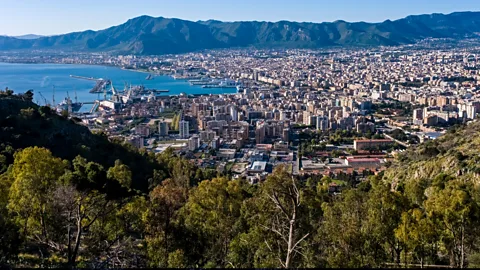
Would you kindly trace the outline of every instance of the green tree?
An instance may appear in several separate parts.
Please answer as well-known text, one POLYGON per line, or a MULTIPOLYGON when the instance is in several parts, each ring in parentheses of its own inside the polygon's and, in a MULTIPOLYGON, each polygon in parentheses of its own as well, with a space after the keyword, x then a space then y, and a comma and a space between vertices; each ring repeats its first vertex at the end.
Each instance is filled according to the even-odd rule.
POLYGON ((49 150, 36 147, 31 148, 27 148, 15 154, 15 158, 11 173, 14 180, 10 190, 8 208, 12 214, 16 216, 16 222, 22 229, 22 233, 28 240, 37 241, 48 246, 50 243, 49 235, 46 229, 47 222, 50 217, 47 208, 53 199, 51 195, 57 184, 57 182, 64 172, 65 168, 64 162, 60 159, 53 157, 49 150))
POLYGON ((19 249, 21 242, 18 232, 19 228, 14 222, 11 215, 9 215, 7 207, 8 201, 8 197, 9 191, 14 179, 12 178, 10 172, 5 173, 0 175, 0 265, 7 265, 13 261, 18 256, 19 249))
POLYGON ((247 218, 250 228, 249 233, 240 238, 236 243, 249 242, 252 254, 247 254, 248 257, 253 259, 254 267, 283 267, 287 268, 301 265, 300 257, 302 253, 302 245, 312 232, 304 222, 306 217, 300 189, 301 187, 299 181, 290 174, 285 166, 278 166, 272 174, 268 176, 266 181, 260 185, 259 193, 247 202, 245 209, 247 218))
POLYGON ((187 202, 183 210, 185 221, 187 228, 200 234, 200 238, 204 241, 205 248, 204 257, 208 260, 210 264, 221 267, 225 267, 230 264, 226 260, 230 244, 232 240, 239 232, 242 228, 240 211, 242 203, 246 196, 245 183, 240 180, 229 180, 225 178, 214 178, 216 179, 202 181, 197 188, 193 189, 187 202))
POLYGON ((444 189, 436 187, 430 187, 433 189, 425 202, 425 209, 429 218, 433 219, 436 225, 441 231, 441 241, 447 250, 451 265, 457 267, 464 268, 466 265, 466 251, 472 248, 470 239, 469 238, 477 232, 475 230, 478 225, 479 215, 479 209, 472 196, 472 192, 473 188, 470 182, 466 183, 459 180, 451 180, 446 183, 444 189))
POLYGON ((132 173, 129 168, 129 167, 123 164, 120 160, 116 160, 115 162, 115 166, 108 169, 107 176, 109 179, 118 181, 123 188, 129 189, 131 188, 132 178, 132 173))
POLYGON ((169 179, 153 189, 150 194, 147 210, 143 218, 145 223, 146 240, 148 256, 150 265, 156 267, 168 267, 169 254, 175 251, 180 242, 176 236, 181 234, 177 224, 177 218, 179 209, 185 204, 186 200, 183 187, 177 186, 173 180, 169 179))
POLYGON ((343 268, 362 267, 370 264, 364 251, 364 244, 366 241, 366 236, 362 228, 367 212, 365 207, 367 199, 366 193, 355 190, 347 190, 342 193, 340 197, 337 197, 330 203, 323 205, 324 219, 320 228, 318 229, 324 255, 329 267, 339 267, 343 268))

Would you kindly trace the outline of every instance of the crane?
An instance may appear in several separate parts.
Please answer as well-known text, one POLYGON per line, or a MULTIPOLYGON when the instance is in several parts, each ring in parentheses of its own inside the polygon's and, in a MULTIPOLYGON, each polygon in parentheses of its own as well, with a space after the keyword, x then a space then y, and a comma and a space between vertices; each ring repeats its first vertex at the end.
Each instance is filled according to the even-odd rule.
POLYGON ((113 82, 111 84, 111 90, 113 95, 116 95, 117 93, 114 87, 113 82))
POLYGON ((53 84, 52 102, 52 106, 55 106, 56 102, 55 104, 55 87, 53 84))
POLYGON ((75 103, 78 103, 78 99, 77 95, 76 88, 74 88, 75 96, 75 103))
POLYGON ((41 98, 44 100, 45 106, 50 106, 48 103, 47 99, 43 96, 41 92, 38 92, 41 98))

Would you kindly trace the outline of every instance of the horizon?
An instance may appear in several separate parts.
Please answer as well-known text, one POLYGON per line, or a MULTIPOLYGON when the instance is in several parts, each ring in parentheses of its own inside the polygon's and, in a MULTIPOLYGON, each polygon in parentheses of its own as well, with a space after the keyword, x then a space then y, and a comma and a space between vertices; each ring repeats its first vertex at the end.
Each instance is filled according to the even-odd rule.
POLYGON ((296 22, 316 23, 340 21, 355 22, 378 23, 388 20, 394 21, 412 15, 437 14, 448 14, 456 12, 480 12, 480 2, 469 0, 458 1, 442 0, 436 1, 434 5, 429 0, 419 0, 393 1, 386 3, 376 0, 367 0, 359 2, 354 0, 342 0, 331 3, 320 1, 299 0, 295 1, 285 0, 266 0, 262 1, 246 0, 240 2, 234 1, 226 3, 220 0, 208 0, 200 2, 193 0, 181 0, 173 2, 165 1, 143 0, 132 3, 125 1, 104 0, 100 2, 91 0, 65 3, 59 0, 52 0, 47 3, 38 3, 33 0, 26 0, 21 2, 7 3, 3 4, 4 14, 3 18, 0 22, 0 35, 13 37, 27 35, 32 35, 52 36, 75 32, 80 32, 89 30, 96 31, 123 24, 130 19, 142 16, 173 18, 195 22, 211 20, 226 22, 248 21, 271 22, 287 21, 296 22), (147 5, 149 12, 145 12, 147 5), (51 20, 52 16, 58 20, 51 20))

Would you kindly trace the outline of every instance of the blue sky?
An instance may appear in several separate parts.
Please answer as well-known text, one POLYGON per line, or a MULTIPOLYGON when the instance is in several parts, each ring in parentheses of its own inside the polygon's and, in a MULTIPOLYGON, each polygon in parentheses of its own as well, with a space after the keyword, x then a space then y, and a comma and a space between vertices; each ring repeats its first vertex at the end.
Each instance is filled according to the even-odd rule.
POLYGON ((131 18, 141 15, 172 17, 190 20, 202 20, 213 19, 227 21, 249 20, 268 21, 276 21, 283 20, 317 22, 341 20, 354 21, 378 22, 388 19, 395 19, 414 14, 441 13, 448 13, 456 11, 480 11, 480 0, 1 0, 0 35, 19 35, 32 33, 46 35, 58 34, 89 29, 97 30, 120 24, 131 18))

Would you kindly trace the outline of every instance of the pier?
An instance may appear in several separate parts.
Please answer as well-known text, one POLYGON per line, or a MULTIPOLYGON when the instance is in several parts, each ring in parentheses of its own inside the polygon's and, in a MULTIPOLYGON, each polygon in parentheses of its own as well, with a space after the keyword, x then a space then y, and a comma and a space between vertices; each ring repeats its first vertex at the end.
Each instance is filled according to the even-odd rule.
MULTIPOLYGON (((90 90, 90 93, 100 93, 104 92, 105 88, 110 85, 111 85, 111 80, 108 80, 100 79, 95 81, 97 81, 97 82, 95 86, 90 90)), ((109 92, 111 91, 106 91, 109 92)))
POLYGON ((87 77, 74 75, 70 75, 71 78, 81 79, 86 80, 97 81, 104 80, 101 78, 87 77))

